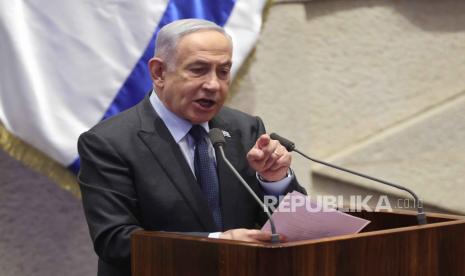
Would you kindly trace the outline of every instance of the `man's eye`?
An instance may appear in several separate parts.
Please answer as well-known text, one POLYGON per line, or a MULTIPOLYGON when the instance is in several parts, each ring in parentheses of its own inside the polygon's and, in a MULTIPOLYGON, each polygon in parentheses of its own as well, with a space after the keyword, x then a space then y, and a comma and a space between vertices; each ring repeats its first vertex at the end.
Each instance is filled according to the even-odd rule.
POLYGON ((230 68, 228 67, 224 67, 226 68, 221 68, 219 71, 219 75, 222 77, 226 77, 228 76, 230 72, 230 68))
POLYGON ((205 68, 201 67, 192 67, 194 68, 190 68, 190 71, 195 74, 198 75, 199 75, 205 72, 205 68))

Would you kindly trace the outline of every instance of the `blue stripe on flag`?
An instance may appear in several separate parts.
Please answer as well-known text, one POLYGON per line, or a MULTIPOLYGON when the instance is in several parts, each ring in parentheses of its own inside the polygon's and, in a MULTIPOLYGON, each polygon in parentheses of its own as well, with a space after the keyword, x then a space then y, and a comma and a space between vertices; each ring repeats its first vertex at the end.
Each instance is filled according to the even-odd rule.
MULTIPOLYGON (((147 62, 153 55, 156 37, 159 30, 165 25, 175 20, 189 18, 200 18, 212 21, 221 26, 225 24, 230 15, 236 0, 193 0, 189 1, 181 0, 170 0, 168 5, 151 39, 142 56, 138 61, 127 79, 104 115, 102 119, 103 120, 131 107, 141 101, 151 88, 152 83, 147 66, 147 62)), ((76 173, 79 171, 80 165, 79 157, 67 168, 76 173)))
POLYGON ((76 158, 72 164, 68 166, 68 169, 75 173, 76 174, 77 174, 80 168, 80 158, 78 158, 80 157, 76 158))

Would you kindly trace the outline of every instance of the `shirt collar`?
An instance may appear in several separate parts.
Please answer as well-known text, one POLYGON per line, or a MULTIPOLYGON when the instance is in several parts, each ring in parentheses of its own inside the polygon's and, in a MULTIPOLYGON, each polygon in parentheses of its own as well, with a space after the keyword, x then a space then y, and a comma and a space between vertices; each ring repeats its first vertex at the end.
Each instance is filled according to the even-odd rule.
MULTIPOLYGON (((159 116, 162 120, 170 132, 174 139, 176 143, 179 143, 186 135, 192 127, 192 123, 185 119, 180 117, 168 109, 164 104, 159 98, 154 90, 153 90, 151 94, 149 99, 154 109, 159 116)), ((200 124, 206 131, 208 134, 209 128, 208 121, 200 124)))

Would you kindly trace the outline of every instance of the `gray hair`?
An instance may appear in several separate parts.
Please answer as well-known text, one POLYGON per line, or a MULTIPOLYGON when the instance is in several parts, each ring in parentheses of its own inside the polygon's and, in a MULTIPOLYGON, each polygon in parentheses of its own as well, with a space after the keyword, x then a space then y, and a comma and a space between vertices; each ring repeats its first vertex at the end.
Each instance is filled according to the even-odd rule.
POLYGON ((210 30, 216 31, 228 38, 232 47, 232 39, 229 34, 227 34, 223 28, 213 22, 201 19, 190 18, 188 19, 177 20, 170 23, 161 28, 157 35, 154 56, 162 58, 166 63, 169 70, 173 69, 175 62, 174 58, 177 44, 181 38, 189 34, 196 32, 210 30))

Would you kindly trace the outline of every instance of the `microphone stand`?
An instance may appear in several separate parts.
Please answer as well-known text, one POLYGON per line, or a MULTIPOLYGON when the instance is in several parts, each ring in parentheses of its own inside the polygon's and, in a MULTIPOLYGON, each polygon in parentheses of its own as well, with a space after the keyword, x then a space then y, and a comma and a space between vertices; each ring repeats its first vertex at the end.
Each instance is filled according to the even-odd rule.
POLYGON ((423 210, 422 202, 415 193, 411 190, 405 187, 377 178, 348 169, 334 165, 330 163, 319 160, 308 156, 302 152, 295 148, 295 144, 289 140, 282 137, 275 133, 273 133, 269 136, 273 139, 277 140, 290 152, 294 151, 296 152, 305 158, 311 161, 342 171, 359 176, 360 177, 364 178, 387 185, 407 192, 412 196, 417 204, 417 221, 419 225, 427 224, 427 219, 425 214, 423 210))

